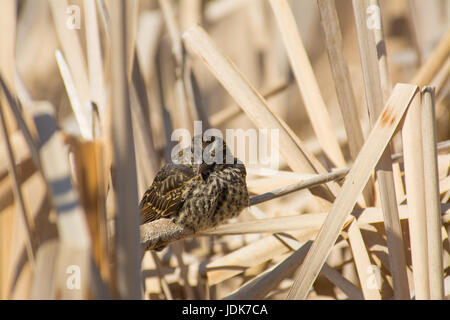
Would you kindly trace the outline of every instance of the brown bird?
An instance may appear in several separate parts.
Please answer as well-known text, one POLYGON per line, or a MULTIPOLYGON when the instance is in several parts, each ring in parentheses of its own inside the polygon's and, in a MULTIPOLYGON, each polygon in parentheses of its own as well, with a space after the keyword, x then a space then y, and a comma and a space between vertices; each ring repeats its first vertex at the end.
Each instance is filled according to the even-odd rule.
MULTIPOLYGON (((194 145, 195 137, 191 146, 191 161, 187 164, 179 164, 169 163, 163 166, 157 174, 151 186, 145 193, 140 203, 140 207, 142 215, 142 224, 162 218, 171 218, 173 222, 191 228, 196 232, 214 227, 239 214, 243 208, 248 207, 249 201, 246 183, 246 170, 244 165, 236 158, 229 153, 225 143, 221 138, 212 136, 209 141, 202 141, 201 149, 203 156, 201 162, 194 163, 194 145)), ((183 157, 184 150, 179 155, 183 157)))

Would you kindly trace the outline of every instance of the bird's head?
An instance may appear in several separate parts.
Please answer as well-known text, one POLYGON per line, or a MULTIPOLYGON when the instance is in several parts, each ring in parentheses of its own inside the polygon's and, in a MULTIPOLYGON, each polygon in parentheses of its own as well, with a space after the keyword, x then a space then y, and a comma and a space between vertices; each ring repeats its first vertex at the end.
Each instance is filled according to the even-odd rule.
POLYGON ((193 140, 193 151, 192 153, 194 162, 193 162, 197 169, 197 173, 204 173, 214 169, 215 168, 235 164, 236 160, 229 149, 226 145, 225 141, 221 137, 215 136, 209 136, 202 138, 202 136, 196 136, 193 140))

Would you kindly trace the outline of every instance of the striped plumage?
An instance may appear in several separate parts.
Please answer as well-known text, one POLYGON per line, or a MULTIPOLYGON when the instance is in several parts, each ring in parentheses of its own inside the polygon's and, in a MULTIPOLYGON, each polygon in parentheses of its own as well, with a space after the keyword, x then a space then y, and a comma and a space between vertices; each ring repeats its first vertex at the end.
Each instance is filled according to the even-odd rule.
POLYGON ((141 201, 140 205, 142 216, 142 223, 146 223, 163 217, 168 217, 173 214, 177 213, 183 203, 182 199, 183 191, 187 184, 200 179, 200 175, 196 175, 192 166, 180 164, 174 164, 170 163, 163 166, 163 167, 157 174, 151 186, 145 193, 141 201))
MULTIPOLYGON (((223 222, 238 215, 242 209, 248 206, 248 196, 246 184, 246 173, 245 166, 232 156, 232 163, 222 163, 218 161, 208 164, 177 164, 169 163, 163 166, 156 176, 151 186, 145 193, 140 204, 142 215, 142 224, 162 218, 170 218, 175 222, 198 231, 214 227, 223 222)), ((208 150, 207 146, 214 141, 223 143, 223 162, 226 162, 226 145, 220 138, 202 143, 202 152, 210 152, 213 156, 215 151, 208 150)))

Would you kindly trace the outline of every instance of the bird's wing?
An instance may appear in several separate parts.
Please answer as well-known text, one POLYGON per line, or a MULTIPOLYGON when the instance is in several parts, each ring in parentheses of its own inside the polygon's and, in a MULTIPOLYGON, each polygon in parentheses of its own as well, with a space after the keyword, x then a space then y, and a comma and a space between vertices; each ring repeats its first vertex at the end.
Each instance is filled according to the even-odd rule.
POLYGON ((182 193, 187 184, 188 181, 194 179, 199 179, 200 177, 195 175, 192 169, 188 166, 167 164, 159 171, 152 184, 148 190, 145 193, 140 203, 141 215, 142 219, 141 223, 145 223, 153 221, 163 217, 167 217, 171 215, 176 214, 181 207, 183 203, 182 193))

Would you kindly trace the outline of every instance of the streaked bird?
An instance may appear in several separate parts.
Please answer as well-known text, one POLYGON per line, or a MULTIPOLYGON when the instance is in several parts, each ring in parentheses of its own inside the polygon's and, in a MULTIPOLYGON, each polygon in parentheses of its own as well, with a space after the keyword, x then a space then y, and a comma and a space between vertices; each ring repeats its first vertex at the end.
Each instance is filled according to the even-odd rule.
MULTIPOLYGON (((246 183, 246 170, 244 165, 230 153, 223 139, 213 136, 208 141, 204 141, 200 138, 194 138, 190 149, 191 157, 187 164, 166 163, 157 174, 152 184, 143 196, 140 205, 142 216, 142 224, 163 218, 169 218, 175 223, 180 224, 191 229, 196 232, 214 227, 238 215, 249 204, 249 200, 246 183), (201 156, 197 162, 196 154, 201 156), (199 142, 195 148, 195 141, 199 142)), ((178 154, 181 156, 189 149, 185 149, 178 154)))

